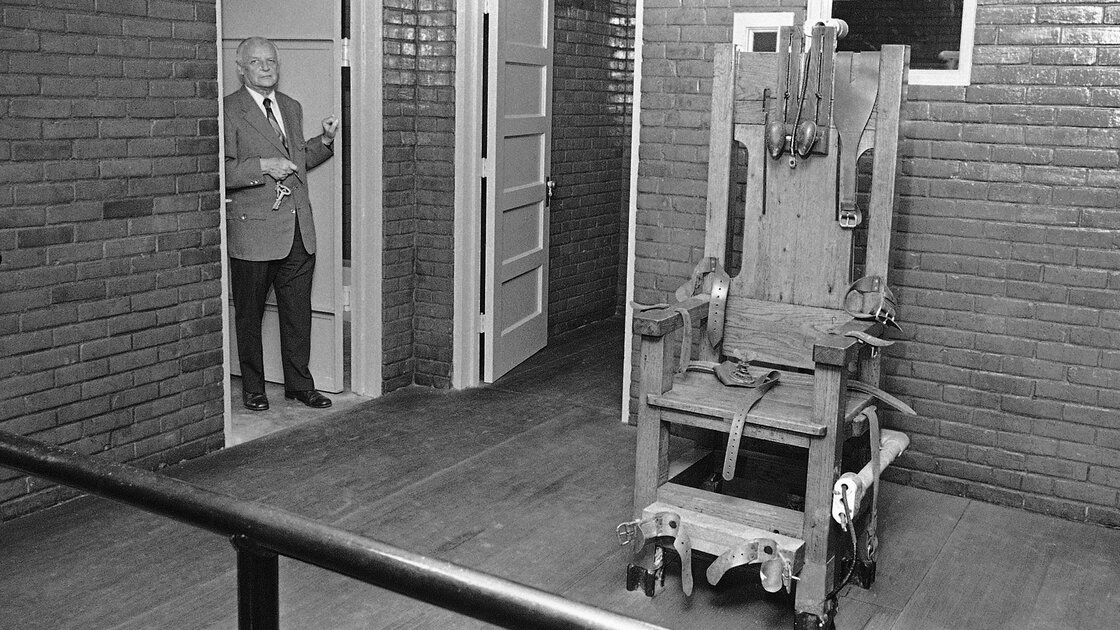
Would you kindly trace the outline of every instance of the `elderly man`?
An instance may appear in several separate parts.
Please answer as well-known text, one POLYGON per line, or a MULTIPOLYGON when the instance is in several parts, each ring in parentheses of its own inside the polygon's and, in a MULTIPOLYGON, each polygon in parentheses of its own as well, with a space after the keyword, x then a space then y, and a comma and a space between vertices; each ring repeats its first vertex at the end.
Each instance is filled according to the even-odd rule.
POLYGON ((242 87, 224 98, 225 167, 227 206, 227 231, 230 259, 230 280, 235 312, 235 324, 242 379, 243 404, 249 410, 260 411, 270 408, 265 394, 261 327, 268 291, 274 288, 278 309, 285 396, 314 408, 330 407, 331 400, 316 390, 310 370, 311 289, 316 247, 316 237, 307 184, 307 171, 326 161, 332 154, 339 121, 332 115, 322 121, 323 134, 303 140, 303 113, 300 103, 275 89, 281 73, 277 49, 267 38, 251 37, 238 46, 236 64, 242 87))

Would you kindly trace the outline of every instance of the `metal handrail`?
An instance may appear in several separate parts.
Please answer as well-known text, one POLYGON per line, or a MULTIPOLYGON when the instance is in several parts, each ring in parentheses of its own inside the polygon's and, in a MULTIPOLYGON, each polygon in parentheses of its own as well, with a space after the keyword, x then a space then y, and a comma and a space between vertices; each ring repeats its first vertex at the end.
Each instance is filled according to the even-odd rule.
POLYGON ((70 486, 231 538, 238 554, 239 624, 241 629, 273 629, 278 627, 278 555, 296 559, 403 595, 495 625, 508 628, 635 630, 657 630, 658 626, 575 601, 499 577, 404 550, 267 505, 240 500, 153 472, 88 456, 0 430, 0 465, 70 486))

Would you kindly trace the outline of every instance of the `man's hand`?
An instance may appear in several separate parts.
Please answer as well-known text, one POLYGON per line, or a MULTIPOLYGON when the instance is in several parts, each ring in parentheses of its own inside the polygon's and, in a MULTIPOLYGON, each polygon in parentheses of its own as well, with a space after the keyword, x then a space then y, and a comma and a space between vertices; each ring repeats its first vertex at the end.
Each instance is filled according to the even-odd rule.
POLYGON ((322 120, 323 131, 322 140, 323 144, 328 146, 332 144, 337 133, 340 121, 333 115, 322 120))
POLYGON ((285 158, 269 157, 271 158, 260 158, 260 165, 262 172, 270 176, 279 182, 297 170, 297 166, 291 161, 285 158))

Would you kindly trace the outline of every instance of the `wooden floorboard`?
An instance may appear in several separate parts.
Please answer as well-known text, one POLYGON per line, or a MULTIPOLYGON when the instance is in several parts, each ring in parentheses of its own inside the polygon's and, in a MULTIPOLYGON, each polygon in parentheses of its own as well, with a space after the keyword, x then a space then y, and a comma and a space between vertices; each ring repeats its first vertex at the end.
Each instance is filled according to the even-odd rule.
MULTIPOLYGON (((405 548, 454 562, 671 628, 714 630, 792 628, 792 599, 762 592, 755 567, 732 569, 716 587, 703 580, 708 558, 694 559, 695 593, 688 599, 680 591, 679 564, 669 564, 664 592, 653 598, 624 590, 628 551, 616 543, 615 526, 630 517, 635 430, 620 423, 622 326, 614 321, 592 327, 542 352, 492 386, 457 393, 410 388, 168 470, 170 474, 200 486, 280 507, 405 548)), ((1120 584, 1120 532, 885 483, 880 511, 880 558, 877 583, 868 591, 849 586, 842 594, 837 626, 841 630, 871 630, 1112 627, 1120 611, 1115 584, 1120 584)), ((150 629, 225 630, 236 626, 234 551, 223 538, 99 499, 85 498, 0 526, 0 628, 26 630, 150 629)), ((281 620, 283 628, 364 629, 483 628, 487 625, 299 562, 281 559, 281 620)))
POLYGON ((1120 608, 1120 531, 1068 522, 1009 508, 972 501, 914 596, 904 609, 895 627, 921 629, 960 628, 1027 629, 1116 627, 1120 608))

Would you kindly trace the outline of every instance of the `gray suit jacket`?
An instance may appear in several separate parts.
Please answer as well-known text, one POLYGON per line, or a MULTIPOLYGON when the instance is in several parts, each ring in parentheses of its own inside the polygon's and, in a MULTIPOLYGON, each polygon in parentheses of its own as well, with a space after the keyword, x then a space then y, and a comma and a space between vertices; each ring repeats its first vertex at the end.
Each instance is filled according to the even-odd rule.
POLYGON ((288 154, 263 113, 244 86, 224 98, 225 174, 228 248, 231 257, 245 260, 264 261, 284 258, 291 249, 297 215, 304 245, 309 253, 316 252, 316 236, 307 184, 307 172, 327 160, 333 153, 333 147, 324 145, 320 136, 305 140, 302 135, 303 124, 302 109, 297 101, 280 92, 275 93, 289 148, 288 154), (259 158, 286 157, 296 164, 298 170, 281 182, 292 191, 278 210, 271 209, 276 199, 276 180, 261 171, 259 158))

